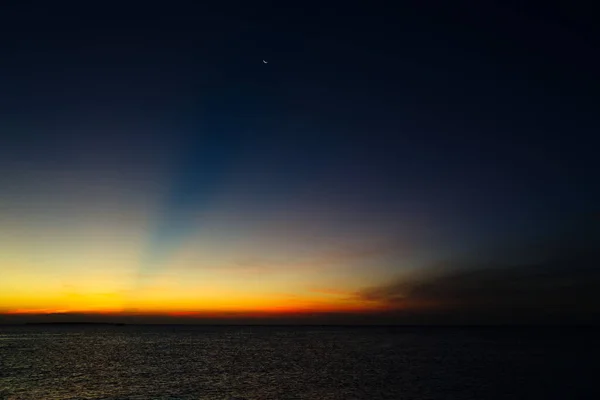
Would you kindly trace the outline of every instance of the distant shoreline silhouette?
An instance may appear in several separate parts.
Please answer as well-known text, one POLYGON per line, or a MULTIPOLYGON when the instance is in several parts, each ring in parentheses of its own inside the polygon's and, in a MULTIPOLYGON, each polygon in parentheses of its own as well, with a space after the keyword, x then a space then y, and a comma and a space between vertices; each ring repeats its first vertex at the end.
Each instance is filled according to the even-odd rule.
POLYGON ((102 325, 119 326, 123 326, 127 324, 123 323, 100 322, 27 322, 29 323, 25 323, 25 325, 102 325))

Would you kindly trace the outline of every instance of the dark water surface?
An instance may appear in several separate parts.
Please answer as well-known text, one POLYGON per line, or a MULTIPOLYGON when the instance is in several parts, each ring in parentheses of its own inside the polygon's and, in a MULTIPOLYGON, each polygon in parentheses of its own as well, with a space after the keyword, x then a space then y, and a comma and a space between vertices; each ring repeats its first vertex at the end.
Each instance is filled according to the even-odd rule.
POLYGON ((595 346, 600 338, 598 330, 587 328, 369 328, 130 326, 83 326, 0 326, 0 399, 246 399, 250 400, 267 399, 399 399, 599 399, 600 369, 595 346))

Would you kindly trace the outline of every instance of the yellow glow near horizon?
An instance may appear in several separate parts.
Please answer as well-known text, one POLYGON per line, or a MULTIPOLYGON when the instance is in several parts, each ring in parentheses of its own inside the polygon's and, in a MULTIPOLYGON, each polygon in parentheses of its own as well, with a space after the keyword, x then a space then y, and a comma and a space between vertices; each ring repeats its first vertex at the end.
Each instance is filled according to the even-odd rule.
POLYGON ((21 196, 15 194, 0 207, 0 313, 92 312, 109 313, 213 313, 226 312, 263 313, 353 311, 373 308, 353 295, 361 288, 386 278, 371 250, 345 244, 346 233, 319 221, 318 231, 337 239, 327 240, 315 236, 315 226, 306 222, 304 213, 288 210, 285 215, 262 214, 222 202, 216 209, 203 211, 199 222, 190 221, 197 229, 183 238, 161 264, 154 268, 142 265, 152 231, 156 228, 160 197, 146 195, 153 190, 133 189, 125 185, 85 186, 74 172, 58 188, 44 184, 39 194, 45 201, 21 202, 21 196), (246 220, 240 216, 244 213, 254 218, 246 220), (320 287, 332 288, 327 291, 314 290, 320 287))
POLYGON ((49 239, 50 245, 38 240, 35 255, 22 249, 34 251, 36 246, 28 245, 14 246, 2 255, 2 278, 0 282, 0 312, 22 313, 75 312, 126 313, 130 312, 167 314, 171 313, 266 312, 280 313, 304 311, 353 311, 369 308, 352 295, 357 288, 356 275, 344 274, 348 264, 339 265, 331 256, 302 259, 281 265, 264 261, 254 261, 247 264, 236 261, 249 259, 244 246, 226 253, 217 245, 209 252, 210 245, 199 250, 187 245, 164 268, 154 272, 140 272, 139 264, 141 241, 132 236, 127 242, 109 239, 91 244, 86 242, 98 240, 96 235, 90 235, 89 239, 79 238, 79 246, 71 248, 61 240, 49 239), (311 289, 320 286, 334 286, 335 290, 325 292, 311 289))
POLYGON ((124 312, 128 310, 165 313, 172 312, 243 312, 299 310, 355 310, 364 307, 350 292, 341 292, 336 294, 316 292, 293 286, 281 287, 275 282, 263 281, 259 284, 246 284, 242 281, 225 280, 215 277, 204 283, 181 283, 182 277, 164 276, 154 277, 153 281, 141 287, 127 286, 125 282, 134 282, 132 276, 113 274, 98 275, 60 276, 36 275, 22 272, 12 274, 0 282, 0 303, 4 311, 62 310, 72 312, 124 312))

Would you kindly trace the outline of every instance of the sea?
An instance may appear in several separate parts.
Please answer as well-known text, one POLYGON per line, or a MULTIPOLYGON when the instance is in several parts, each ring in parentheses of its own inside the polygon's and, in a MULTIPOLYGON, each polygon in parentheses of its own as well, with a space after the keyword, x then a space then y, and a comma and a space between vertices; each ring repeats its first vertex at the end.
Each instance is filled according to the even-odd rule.
POLYGON ((399 400, 452 399, 600 399, 599 330, 594 328, 450 327, 191 326, 161 325, 7 325, 0 327, 0 399, 12 400, 99 399, 166 399, 265 400, 269 399, 352 400, 395 399, 399 400))

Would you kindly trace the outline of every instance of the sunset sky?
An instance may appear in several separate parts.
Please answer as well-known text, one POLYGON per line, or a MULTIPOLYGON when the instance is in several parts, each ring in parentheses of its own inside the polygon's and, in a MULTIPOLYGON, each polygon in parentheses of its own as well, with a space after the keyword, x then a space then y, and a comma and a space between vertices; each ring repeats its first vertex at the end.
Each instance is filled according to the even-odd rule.
POLYGON ((397 13, 383 12, 374 6, 335 8, 290 7, 278 8, 260 6, 111 9, 81 4, 71 8, 13 6, 0 14, 0 322, 71 319, 151 321, 280 321, 432 323, 463 322, 594 321, 600 308, 598 256, 599 232, 598 94, 596 44, 586 33, 585 22, 566 12, 559 23, 540 10, 464 7, 398 6, 397 13))

